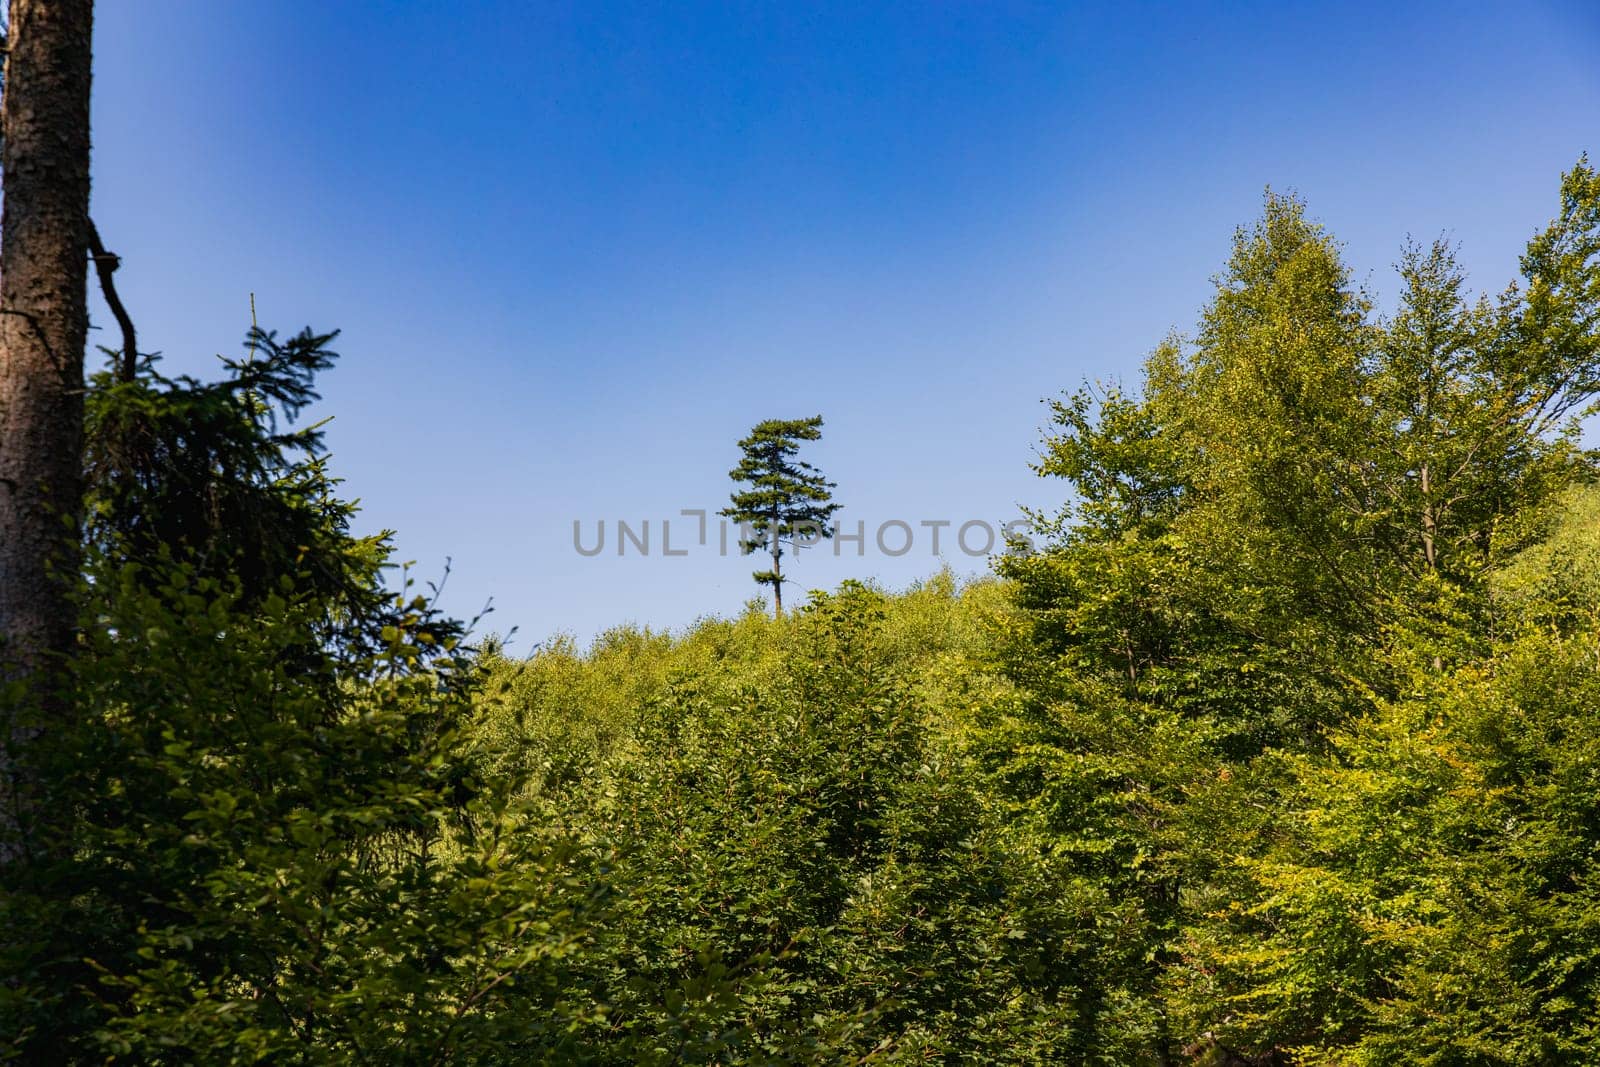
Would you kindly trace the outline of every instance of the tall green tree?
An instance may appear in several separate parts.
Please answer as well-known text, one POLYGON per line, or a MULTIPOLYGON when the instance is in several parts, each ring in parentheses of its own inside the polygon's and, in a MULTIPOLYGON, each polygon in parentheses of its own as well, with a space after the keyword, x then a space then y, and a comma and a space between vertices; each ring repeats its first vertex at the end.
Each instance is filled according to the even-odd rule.
POLYGON ((754 580, 773 589, 775 614, 782 614, 782 560, 785 544, 793 548, 800 537, 810 544, 834 536, 831 518, 841 505, 833 502, 831 491, 837 484, 826 480, 814 466, 795 457, 801 442, 820 440, 823 421, 821 415, 799 420, 765 420, 755 426, 750 435, 739 442, 744 456, 729 477, 747 487, 733 492, 730 506, 719 513, 740 523, 751 535, 741 537, 740 546, 746 555, 765 550, 771 554, 771 568, 753 573, 754 580))
POLYGON ((1424 674, 1425 684, 1330 734, 1331 758, 1300 756, 1284 762, 1278 833, 1261 854, 1238 858, 1212 913, 1185 930, 1181 964, 1169 976, 1173 1009, 1233 1048, 1260 1058, 1283 1049, 1305 1064, 1542 1064, 1595 1062, 1600 1051, 1592 1010, 1600 991, 1600 889, 1593 876, 1600 840, 1594 785, 1600 733, 1593 710, 1600 685, 1595 659, 1600 496, 1591 486, 1565 494, 1550 536, 1496 570, 1490 582, 1497 618, 1481 659, 1424 674))
POLYGON ((1559 214, 1528 243, 1519 281, 1497 296, 1472 300, 1450 250, 1441 244, 1404 253, 1397 313, 1385 319, 1352 281, 1335 242, 1292 197, 1269 194, 1259 222, 1241 230, 1196 332, 1157 347, 1138 390, 1084 390, 1054 404, 1055 429, 1038 467, 1071 483, 1073 504, 1053 522, 1054 544, 1041 554, 1003 559, 1028 620, 1009 659, 1026 697, 996 731, 1001 788, 1114 899, 1131 903, 1144 923, 1145 965, 1112 976, 1116 995, 1158 1003, 1171 1044, 1160 1052, 1215 1039, 1262 1059, 1347 1042, 1364 1017, 1341 999, 1385 996, 1384 973, 1356 974, 1375 958, 1354 902, 1338 919, 1354 940, 1339 942, 1321 914, 1273 910, 1262 864, 1280 855, 1281 822, 1327 773, 1351 726, 1414 702, 1486 657, 1497 641, 1491 575, 1539 537, 1569 489, 1596 476, 1595 458, 1578 445, 1576 420, 1600 394, 1600 179, 1585 159, 1562 179, 1559 214), (1274 951, 1283 967, 1256 966, 1274 951))
MULTIPOLYGON (((162 378, 146 360, 124 381, 119 366, 94 377, 88 404, 88 520, 77 642, 62 684, 74 716, 31 740, 28 757, 55 818, 28 842, 24 861, 0 866, 0 1062, 305 1063, 574 1062, 567 1030, 588 1008, 568 1007, 562 970, 604 885, 567 843, 512 810, 513 775, 486 779, 467 744, 481 675, 461 624, 440 615, 427 598, 387 589, 388 538, 352 534, 353 505, 338 499, 316 428, 291 425, 314 396, 313 377, 333 361, 326 335, 305 331, 285 341, 252 330, 246 359, 231 361, 221 382, 162 378)), ((0 710, 17 695, 0 688, 0 710)))
POLYGON ((1363 690, 1384 695, 1400 683, 1384 654, 1398 625, 1423 625, 1441 611, 1483 604, 1484 579, 1494 565, 1537 538, 1542 511, 1592 468, 1572 421, 1600 390, 1599 318, 1600 180, 1585 160, 1563 178, 1560 214, 1527 246, 1521 281, 1496 298, 1470 301, 1449 248, 1410 249, 1402 258, 1399 311, 1386 322, 1373 314, 1369 297, 1351 283, 1335 242, 1292 197, 1268 195, 1261 221, 1237 234, 1232 255, 1193 340, 1170 339, 1148 359, 1141 390, 1082 391, 1053 405, 1055 427, 1038 469, 1070 482, 1075 503, 1054 522, 1057 548, 1035 557, 1007 557, 1003 564, 1037 612, 1038 638, 1077 667, 1115 680, 1127 696, 1232 719, 1242 753, 1311 739, 1363 690))

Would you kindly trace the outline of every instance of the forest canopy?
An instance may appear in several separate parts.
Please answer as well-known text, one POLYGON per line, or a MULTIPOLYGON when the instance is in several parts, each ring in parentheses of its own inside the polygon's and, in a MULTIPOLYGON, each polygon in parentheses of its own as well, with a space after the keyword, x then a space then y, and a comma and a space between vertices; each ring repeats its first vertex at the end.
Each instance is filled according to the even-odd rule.
MULTIPOLYGON (((900 593, 850 581, 775 619, 758 610, 668 633, 623 626, 583 647, 561 638, 517 659, 393 577, 389 538, 362 535, 305 412, 335 336, 252 331, 219 382, 162 376, 155 361, 113 359, 86 392, 85 524, 74 648, 57 693, 76 713, 28 735, 39 802, 8 830, 0 910, 0 1057, 27 1063, 660 1063, 1547 1064, 1600 1061, 1600 656, 1600 485, 1580 427, 1600 391, 1600 175, 1584 160, 1561 178, 1555 217, 1529 241, 1510 286, 1475 296, 1447 243, 1404 248, 1394 311, 1379 315, 1329 235, 1294 197, 1268 193, 1259 218, 1238 231, 1196 329, 1159 342, 1133 385, 1086 386, 1055 399, 1038 471, 1060 489, 1061 511, 1033 516, 1042 547, 996 557, 994 576, 966 583, 945 572, 900 593)), ((0 689, 14 723, 42 713, 24 685, 0 689)))

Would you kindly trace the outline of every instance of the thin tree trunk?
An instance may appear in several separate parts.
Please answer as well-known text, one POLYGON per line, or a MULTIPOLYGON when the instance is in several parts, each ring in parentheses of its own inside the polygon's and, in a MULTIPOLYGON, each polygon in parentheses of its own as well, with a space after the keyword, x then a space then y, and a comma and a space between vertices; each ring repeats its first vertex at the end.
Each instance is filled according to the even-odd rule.
MULTIPOLYGON (((0 217, 0 677, 23 677, 49 716, 57 711, 52 693, 55 664, 71 645, 75 619, 69 590, 77 559, 84 391, 83 359, 87 325, 86 301, 92 0, 10 0, 3 101, 0 105, 0 167, 3 171, 3 213, 0 217)), ((0 763, 9 781, 17 782, 13 753, 18 739, 8 724, 0 739, 7 749, 0 763)), ((10 793, 8 810, 25 804, 26 786, 10 793)))
POLYGON ((1420 489, 1423 497, 1422 522, 1422 539, 1426 566, 1430 570, 1436 569, 1436 546, 1435 541, 1437 525, 1432 497, 1432 489, 1429 464, 1425 462, 1420 467, 1420 489))
POLYGON ((782 617, 782 603, 781 586, 782 582, 781 569, 781 544, 778 527, 774 525, 772 529, 772 553, 773 565, 775 609, 775 617, 782 617))
MULTIPOLYGON (((1428 570, 1432 572, 1437 570, 1437 549, 1436 545, 1437 523, 1437 513, 1434 505, 1429 462, 1424 462, 1420 469, 1420 486, 1424 502, 1422 512, 1422 534, 1425 562, 1428 570)), ((1432 658, 1432 667, 1435 672, 1442 672, 1442 655, 1436 654, 1432 658)))

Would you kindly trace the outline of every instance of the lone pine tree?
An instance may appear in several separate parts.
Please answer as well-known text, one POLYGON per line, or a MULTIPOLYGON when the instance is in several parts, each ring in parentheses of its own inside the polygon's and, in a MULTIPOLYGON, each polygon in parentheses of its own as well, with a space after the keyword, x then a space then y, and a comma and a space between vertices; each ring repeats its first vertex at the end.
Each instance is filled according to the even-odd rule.
POLYGON ((771 554, 771 569, 753 573, 755 581, 773 588, 775 613, 782 615, 782 562, 784 544, 794 546, 799 535, 811 544, 834 535, 830 520, 840 506, 832 501, 831 491, 837 484, 826 480, 815 467, 795 457, 801 442, 820 440, 823 421, 821 415, 805 419, 761 421, 739 444, 744 453, 739 465, 729 473, 732 480, 747 487, 731 494, 731 505, 719 513, 738 522, 752 534, 741 539, 740 546, 747 555, 765 549, 771 554))

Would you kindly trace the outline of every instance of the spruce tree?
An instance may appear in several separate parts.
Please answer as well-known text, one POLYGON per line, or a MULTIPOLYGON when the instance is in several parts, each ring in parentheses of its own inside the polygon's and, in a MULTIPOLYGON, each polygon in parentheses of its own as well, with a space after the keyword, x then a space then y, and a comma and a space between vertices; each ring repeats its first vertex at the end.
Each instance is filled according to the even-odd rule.
POLYGON ((834 536, 830 520, 841 505, 832 502, 831 490, 837 486, 810 464, 795 457, 801 442, 820 440, 823 421, 822 416, 793 420, 768 419, 756 425, 750 435, 740 441, 744 456, 729 477, 745 487, 731 494, 731 505, 718 514, 738 521, 751 534, 741 538, 740 545, 746 555, 765 549, 771 554, 772 568, 752 574, 757 583, 773 587, 775 614, 782 615, 782 560, 784 544, 794 547, 797 534, 812 542, 834 536))

